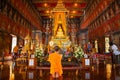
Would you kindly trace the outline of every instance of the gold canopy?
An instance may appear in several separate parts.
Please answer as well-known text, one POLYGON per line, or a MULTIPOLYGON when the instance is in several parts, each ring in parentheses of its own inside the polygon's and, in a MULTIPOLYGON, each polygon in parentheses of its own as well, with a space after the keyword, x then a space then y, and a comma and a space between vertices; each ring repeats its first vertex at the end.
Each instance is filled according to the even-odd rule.
POLYGON ((58 2, 56 6, 52 11, 53 12, 69 12, 65 7, 63 4, 62 0, 58 0, 58 2))

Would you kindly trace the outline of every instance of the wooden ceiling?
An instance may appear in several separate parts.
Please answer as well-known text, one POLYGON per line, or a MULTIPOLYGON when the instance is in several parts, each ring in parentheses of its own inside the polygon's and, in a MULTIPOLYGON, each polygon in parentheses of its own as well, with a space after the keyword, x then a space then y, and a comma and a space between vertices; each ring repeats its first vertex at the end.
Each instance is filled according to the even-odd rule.
MULTIPOLYGON (((88 1, 86 0, 62 0, 63 4, 65 7, 69 12, 69 17, 72 18, 77 17, 81 17, 84 12, 84 10, 86 7, 88 1)), ((53 9, 54 8, 56 7, 58 0, 32 0, 32 1, 34 5, 37 9, 41 17, 46 18, 46 17, 48 18, 52 17, 50 15, 50 13, 53 9)))

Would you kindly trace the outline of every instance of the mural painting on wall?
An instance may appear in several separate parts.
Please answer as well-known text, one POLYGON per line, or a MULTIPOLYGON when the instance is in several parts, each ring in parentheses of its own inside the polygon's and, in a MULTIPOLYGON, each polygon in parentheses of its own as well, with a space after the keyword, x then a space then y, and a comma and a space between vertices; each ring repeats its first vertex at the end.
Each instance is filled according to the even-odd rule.
POLYGON ((5 30, 5 26, 6 26, 5 22, 2 22, 1 27, 2 30, 5 30))
POLYGON ((19 32, 19 25, 17 23, 16 28, 16 33, 18 36, 19 32))
POLYGON ((0 32, 0 56, 3 51, 4 51, 6 56, 7 55, 10 53, 11 47, 11 40, 12 40, 10 35, 6 33, 2 32, 0 32), (6 45, 7 45, 7 46, 6 47, 6 45))
POLYGON ((107 30, 109 31, 107 31, 108 33, 111 29, 110 25, 107 25, 107 30))
POLYGON ((14 34, 18 35, 16 34, 18 34, 17 30, 18 31, 17 25, 14 25, 14 34))
POLYGON ((118 26, 120 30, 120 20, 117 20, 118 26))
POLYGON ((115 28, 115 30, 119 30, 119 27, 117 21, 114 22, 115 28))
POLYGON ((8 30, 11 34, 11 25, 9 23, 8 28, 8 30))

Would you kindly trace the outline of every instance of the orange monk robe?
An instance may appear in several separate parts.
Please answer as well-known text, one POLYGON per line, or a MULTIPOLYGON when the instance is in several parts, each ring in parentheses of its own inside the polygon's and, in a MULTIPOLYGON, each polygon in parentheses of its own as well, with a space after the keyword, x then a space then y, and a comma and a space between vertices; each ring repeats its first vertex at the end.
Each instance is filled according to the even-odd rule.
POLYGON ((61 76, 63 72, 62 69, 61 58, 62 60, 62 55, 55 52, 56 53, 51 53, 49 56, 48 61, 49 61, 51 65, 50 70, 50 74, 54 74, 55 72, 59 72, 57 73, 61 76))

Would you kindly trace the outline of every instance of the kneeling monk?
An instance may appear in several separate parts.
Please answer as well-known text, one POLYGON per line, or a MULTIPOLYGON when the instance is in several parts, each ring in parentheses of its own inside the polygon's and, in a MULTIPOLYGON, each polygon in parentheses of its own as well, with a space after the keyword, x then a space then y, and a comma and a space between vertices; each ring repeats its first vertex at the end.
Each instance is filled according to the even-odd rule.
POLYGON ((50 75, 51 73, 53 78, 54 76, 56 78, 62 75, 63 71, 62 70, 62 66, 61 62, 62 56, 63 55, 59 54, 60 48, 57 46, 54 47, 54 52, 50 54, 49 55, 48 61, 49 61, 51 65, 50 66, 50 75))

